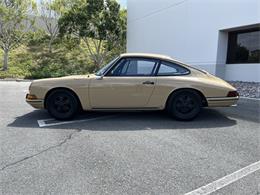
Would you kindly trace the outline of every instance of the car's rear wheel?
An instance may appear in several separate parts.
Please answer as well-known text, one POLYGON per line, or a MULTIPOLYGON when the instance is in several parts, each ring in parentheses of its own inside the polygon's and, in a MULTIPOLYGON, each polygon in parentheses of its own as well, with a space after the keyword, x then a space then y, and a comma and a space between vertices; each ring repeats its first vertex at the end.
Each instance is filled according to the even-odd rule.
POLYGON ((196 91, 190 90, 182 90, 184 91, 179 91, 173 94, 170 98, 167 108, 168 112, 175 118, 179 120, 191 120, 193 119, 200 113, 202 105, 202 101, 200 96, 196 91))
POLYGON ((46 101, 46 107, 49 113, 55 118, 59 120, 67 120, 72 118, 78 113, 79 109, 79 104, 77 99, 74 94, 67 90, 62 89, 58 89, 53 91, 47 96, 46 101))

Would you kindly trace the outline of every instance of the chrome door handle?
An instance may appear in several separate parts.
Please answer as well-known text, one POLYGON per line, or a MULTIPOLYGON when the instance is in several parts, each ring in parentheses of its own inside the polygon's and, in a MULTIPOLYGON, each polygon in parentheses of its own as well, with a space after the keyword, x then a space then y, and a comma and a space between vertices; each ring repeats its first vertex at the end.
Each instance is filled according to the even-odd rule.
POLYGON ((154 85, 154 82, 150 81, 146 81, 141 84, 148 85, 154 85))

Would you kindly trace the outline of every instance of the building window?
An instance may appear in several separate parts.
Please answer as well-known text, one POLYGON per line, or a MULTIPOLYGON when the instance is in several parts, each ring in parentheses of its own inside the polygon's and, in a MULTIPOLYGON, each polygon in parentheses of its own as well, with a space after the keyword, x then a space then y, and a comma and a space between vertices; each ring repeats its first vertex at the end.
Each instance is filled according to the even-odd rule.
POLYGON ((227 60, 227 64, 249 63, 260 63, 260 28, 253 28, 255 29, 251 29, 240 31, 230 32, 229 35, 228 47, 227 60))

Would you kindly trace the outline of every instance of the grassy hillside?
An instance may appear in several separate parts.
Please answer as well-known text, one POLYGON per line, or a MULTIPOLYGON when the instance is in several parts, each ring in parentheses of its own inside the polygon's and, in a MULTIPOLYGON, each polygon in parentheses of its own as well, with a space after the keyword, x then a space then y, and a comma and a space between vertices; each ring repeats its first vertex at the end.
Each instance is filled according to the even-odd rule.
MULTIPOLYGON (((53 52, 51 53, 48 52, 48 41, 46 41, 47 37, 46 38, 36 39, 38 40, 32 39, 27 45, 23 45, 16 49, 11 52, 9 58, 9 70, 4 72, 5 71, 0 71, 0 79, 7 78, 22 78, 33 79, 64 76, 75 74, 86 74, 94 71, 94 67, 92 62, 88 56, 87 51, 78 47, 78 43, 74 41, 65 40, 57 39, 53 46, 53 52)), ((3 54, 0 50, 0 57, 2 63, 3 54)), ((0 67, 3 65, 1 63, 0 67)))

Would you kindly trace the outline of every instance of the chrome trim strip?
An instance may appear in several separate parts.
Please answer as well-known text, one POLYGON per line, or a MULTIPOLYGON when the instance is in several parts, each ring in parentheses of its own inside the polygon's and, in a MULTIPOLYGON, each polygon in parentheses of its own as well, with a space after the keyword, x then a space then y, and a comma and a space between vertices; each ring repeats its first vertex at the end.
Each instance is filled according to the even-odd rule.
POLYGON ((140 108, 142 107, 138 108, 95 108, 95 107, 90 110, 102 110, 106 111, 104 110, 111 111, 116 111, 116 110, 120 111, 124 110, 126 111, 141 110, 139 111, 145 110, 143 111, 148 110, 148 111, 151 110, 160 110, 161 108, 156 107, 152 107, 140 108))
POLYGON ((45 101, 43 100, 30 100, 26 99, 26 102, 31 103, 43 103, 45 101))
POLYGON ((213 98, 209 97, 211 98, 206 98, 208 102, 209 101, 234 101, 239 100, 239 99, 238 95, 237 97, 213 97, 215 98, 211 97, 213 98))

